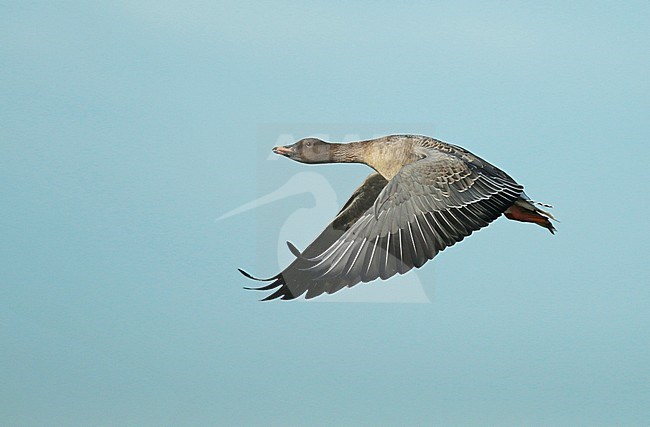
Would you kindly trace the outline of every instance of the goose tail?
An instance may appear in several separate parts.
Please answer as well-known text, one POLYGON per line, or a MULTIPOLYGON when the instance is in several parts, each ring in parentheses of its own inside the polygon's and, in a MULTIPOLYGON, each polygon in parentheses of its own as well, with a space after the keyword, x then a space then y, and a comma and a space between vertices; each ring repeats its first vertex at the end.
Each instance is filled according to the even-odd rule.
POLYGON ((556 230, 551 221, 551 220, 559 222, 551 213, 539 207, 551 208, 553 206, 522 198, 519 198, 516 202, 505 211, 504 214, 508 219, 524 222, 529 222, 537 224, 548 229, 554 235, 556 230))

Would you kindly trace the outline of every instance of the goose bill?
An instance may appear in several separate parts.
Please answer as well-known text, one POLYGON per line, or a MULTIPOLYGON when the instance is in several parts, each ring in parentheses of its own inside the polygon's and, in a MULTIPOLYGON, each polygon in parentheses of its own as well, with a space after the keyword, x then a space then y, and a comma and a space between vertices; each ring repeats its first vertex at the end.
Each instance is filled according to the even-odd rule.
POLYGON ((285 156, 287 156, 287 157, 293 154, 293 149, 287 147, 279 146, 277 147, 275 147, 272 149, 273 153, 285 156))

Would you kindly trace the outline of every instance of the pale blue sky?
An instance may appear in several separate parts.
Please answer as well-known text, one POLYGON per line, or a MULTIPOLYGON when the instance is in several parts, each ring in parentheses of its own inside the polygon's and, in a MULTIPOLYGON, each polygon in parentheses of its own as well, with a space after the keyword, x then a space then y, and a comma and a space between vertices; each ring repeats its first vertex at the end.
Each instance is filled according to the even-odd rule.
MULTIPOLYGON (((415 2, 397 5, 387 2, 214 2, 210 1, 20 2, 0 3, 0 290, 0 425, 418 425, 428 424, 647 425, 650 420, 650 303, 648 161, 650 157, 650 5, 646 2, 415 2), (560 222, 556 237, 539 227, 500 220, 437 257, 414 275, 431 303, 258 303, 260 295, 242 290, 249 283, 235 271, 238 266, 264 277, 278 272, 278 240, 287 235, 304 247, 369 171, 361 165, 309 166, 269 157, 270 148, 281 138, 328 134, 332 139, 402 132, 427 134, 465 147, 501 167, 526 186, 529 196, 553 204, 560 222), (302 172, 312 172, 334 192, 303 193, 216 222, 222 214, 277 189, 302 172), (318 205, 319 219, 287 221, 300 210, 318 205)), ((395 301, 405 291, 395 283, 395 301)))

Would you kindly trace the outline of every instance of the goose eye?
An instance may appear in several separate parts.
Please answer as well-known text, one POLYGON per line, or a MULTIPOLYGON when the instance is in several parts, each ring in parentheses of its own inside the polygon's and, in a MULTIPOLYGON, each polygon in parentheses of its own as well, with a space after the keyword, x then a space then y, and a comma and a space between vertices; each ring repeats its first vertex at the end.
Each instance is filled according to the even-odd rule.
POLYGON ((306 144, 307 147, 311 147, 312 146, 312 142, 311 141, 307 141, 306 144))

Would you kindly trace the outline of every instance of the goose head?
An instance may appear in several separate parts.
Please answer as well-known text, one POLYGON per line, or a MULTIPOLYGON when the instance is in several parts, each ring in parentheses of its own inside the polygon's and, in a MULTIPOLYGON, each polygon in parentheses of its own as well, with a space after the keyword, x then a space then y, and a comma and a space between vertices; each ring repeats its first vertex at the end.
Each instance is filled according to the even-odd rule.
POLYGON ((299 162, 311 164, 327 163, 332 161, 331 144, 328 143, 316 138, 305 138, 291 145, 274 147, 272 150, 275 154, 278 154, 299 162))

